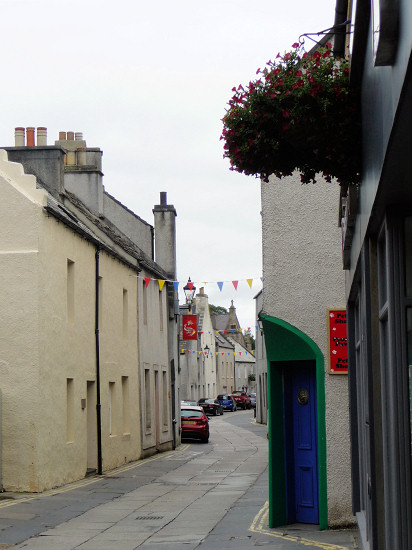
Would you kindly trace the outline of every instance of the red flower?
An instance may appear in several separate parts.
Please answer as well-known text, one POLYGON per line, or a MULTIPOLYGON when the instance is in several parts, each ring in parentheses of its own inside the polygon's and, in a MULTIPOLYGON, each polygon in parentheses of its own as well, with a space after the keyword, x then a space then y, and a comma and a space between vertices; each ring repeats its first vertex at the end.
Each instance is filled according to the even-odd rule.
POLYGON ((299 43, 295 42, 296 43, 292 44, 292 48, 296 48, 295 49, 299 47, 299 43))

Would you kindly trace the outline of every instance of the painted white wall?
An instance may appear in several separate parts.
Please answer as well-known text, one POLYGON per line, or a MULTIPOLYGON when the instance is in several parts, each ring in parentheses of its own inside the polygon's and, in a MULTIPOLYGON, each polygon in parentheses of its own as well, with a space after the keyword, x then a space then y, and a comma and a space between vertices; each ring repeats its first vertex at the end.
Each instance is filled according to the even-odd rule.
MULTIPOLYGON (((1 349, 0 375, 3 397, 3 485, 6 490, 21 491, 40 491, 82 478, 90 464, 91 446, 87 443, 95 438, 95 422, 91 424, 89 415, 94 414, 95 398, 87 390, 87 382, 96 382, 95 321, 95 247, 45 211, 43 207, 47 194, 36 188, 35 177, 22 175, 22 169, 8 162, 0 151, 0 213, 4 230, 0 237, 0 301, 2 312, 0 323, 1 349), (73 314, 68 316, 68 260, 74 263, 73 314), (72 389, 70 403, 67 397, 68 378, 72 389)), ((135 272, 103 251, 100 258, 102 286, 100 341, 103 469, 110 469, 141 457, 140 416, 137 345, 137 289, 135 272), (109 383, 112 383, 111 418, 112 431, 109 432, 109 383), (129 311, 124 315, 124 289, 128 292, 129 311)), ((94 468, 98 453, 93 450, 94 468)))
POLYGON ((316 184, 302 185, 299 174, 281 180, 271 177, 269 182, 261 184, 262 210, 263 269, 263 312, 286 321, 308 335, 320 347, 325 359, 326 426, 327 446, 327 471, 329 524, 334 525, 354 522, 351 510, 349 418, 347 375, 329 375, 328 370, 327 309, 345 308, 344 275, 341 256, 341 235, 338 223, 339 187, 337 183, 327 183, 320 178, 316 184))

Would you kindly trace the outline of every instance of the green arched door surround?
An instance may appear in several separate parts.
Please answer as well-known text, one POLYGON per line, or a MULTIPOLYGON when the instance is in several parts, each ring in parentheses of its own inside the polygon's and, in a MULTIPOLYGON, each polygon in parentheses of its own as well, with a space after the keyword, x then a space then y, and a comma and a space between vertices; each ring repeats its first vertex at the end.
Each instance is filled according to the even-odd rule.
POLYGON ((282 373, 281 369, 276 367, 276 362, 308 360, 316 361, 317 420, 318 448, 318 477, 319 519, 320 529, 328 529, 327 494, 326 445, 325 410, 325 392, 324 357, 316 343, 305 334, 290 324, 280 319, 263 314, 259 315, 263 325, 267 358, 268 416, 269 448, 269 528, 287 524, 286 482, 284 432, 283 389, 282 373))

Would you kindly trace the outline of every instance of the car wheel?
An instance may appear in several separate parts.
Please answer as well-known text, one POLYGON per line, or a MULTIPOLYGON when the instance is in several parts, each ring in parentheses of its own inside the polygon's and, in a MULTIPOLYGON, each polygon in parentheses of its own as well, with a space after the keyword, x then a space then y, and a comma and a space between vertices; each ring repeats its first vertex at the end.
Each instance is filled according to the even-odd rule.
POLYGON ((202 437, 201 442, 206 444, 206 442, 207 444, 209 440, 209 436, 205 436, 207 437, 202 437))
POLYGON ((213 414, 215 416, 217 416, 217 411, 215 408, 213 414))
POLYGON ((221 415, 225 414, 224 413, 223 409, 222 407, 220 414, 221 415))

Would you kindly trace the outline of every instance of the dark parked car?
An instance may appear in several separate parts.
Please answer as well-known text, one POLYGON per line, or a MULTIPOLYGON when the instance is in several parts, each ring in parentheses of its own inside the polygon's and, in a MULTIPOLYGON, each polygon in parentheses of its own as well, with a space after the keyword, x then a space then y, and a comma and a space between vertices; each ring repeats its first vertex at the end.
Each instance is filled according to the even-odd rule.
POLYGON ((200 439, 203 443, 207 443, 209 439, 209 421, 203 409, 198 406, 181 405, 181 428, 182 432, 181 434, 182 438, 191 438, 200 439))
POLYGON ((252 408, 256 408, 256 393, 251 393, 249 394, 251 405, 252 408))
POLYGON ((203 398, 198 401, 199 406, 201 406, 205 412, 206 414, 210 414, 215 416, 219 415, 223 415, 223 407, 221 403, 216 399, 208 398, 203 398))
POLYGON ((224 410, 235 411, 237 410, 237 407, 236 402, 232 395, 228 394, 218 394, 217 399, 222 405, 224 409, 224 410))

